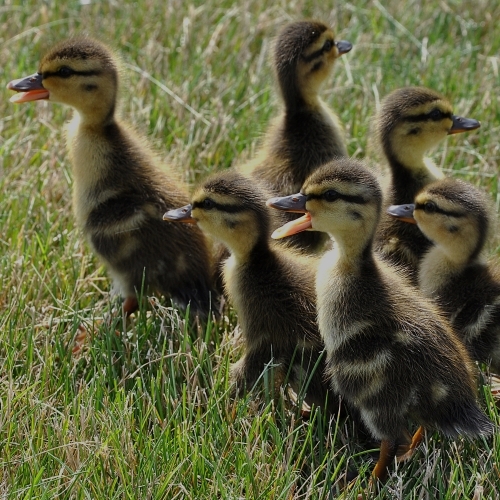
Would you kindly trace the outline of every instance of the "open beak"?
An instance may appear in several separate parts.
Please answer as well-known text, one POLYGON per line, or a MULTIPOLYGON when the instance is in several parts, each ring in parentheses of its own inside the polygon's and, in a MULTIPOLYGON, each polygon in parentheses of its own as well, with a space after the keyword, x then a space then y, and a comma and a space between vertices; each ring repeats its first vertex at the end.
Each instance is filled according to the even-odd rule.
POLYGON ((404 205, 393 205, 388 207, 387 212, 390 215, 396 218, 401 221, 415 224, 417 223, 413 215, 415 208, 415 204, 408 204, 404 205))
POLYGON ((49 99, 49 91, 44 88, 42 82, 42 73, 36 73, 27 77, 11 81, 7 85, 7 89, 19 92, 10 98, 10 101, 14 103, 19 103, 45 99, 49 99))
POLYGON ((460 116, 452 115, 452 119, 453 123, 451 128, 447 134, 450 135, 464 132, 476 129, 481 126, 480 122, 474 119, 466 118, 460 116))
POLYGON ((177 209, 170 210, 163 215, 163 220, 174 222, 179 222, 192 224, 196 224, 198 222, 191 216, 192 205, 188 203, 188 205, 181 207, 177 209))
POLYGON ((339 41, 335 42, 335 44, 339 53, 339 56, 344 54, 348 52, 352 49, 352 45, 349 41, 341 40, 343 41, 339 41))
POLYGON ((307 199, 305 195, 298 193, 289 196, 272 198, 266 201, 267 206, 288 212, 297 213, 303 213, 303 216, 295 220, 291 221, 274 231, 271 236, 274 239, 280 239, 312 228, 311 217, 309 213, 307 213, 305 207, 307 199))

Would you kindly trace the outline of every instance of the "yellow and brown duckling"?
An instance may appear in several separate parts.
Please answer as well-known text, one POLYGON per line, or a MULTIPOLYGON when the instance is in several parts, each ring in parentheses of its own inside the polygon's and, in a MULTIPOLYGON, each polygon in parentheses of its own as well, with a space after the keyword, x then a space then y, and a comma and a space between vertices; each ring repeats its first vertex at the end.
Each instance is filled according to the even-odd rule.
MULTIPOLYGON (((389 168, 388 174, 390 178, 387 195, 387 205, 403 204, 413 200, 417 193, 426 185, 444 176, 441 170, 425 154, 449 135, 476 129, 481 124, 476 120, 454 115, 451 104, 445 97, 433 90, 422 87, 407 87, 395 90, 384 98, 379 111, 374 119, 372 139, 375 146, 384 157, 389 168)), ((431 244, 417 228, 403 223, 383 214, 376 236, 376 249, 386 261, 404 268, 415 284, 419 261, 431 244)))
POLYGON ((267 367, 274 366, 274 380, 277 388, 286 378, 298 395, 308 379, 306 402, 323 405, 329 386, 324 380, 324 360, 322 356, 324 345, 319 334, 316 318, 315 287, 315 266, 317 259, 301 256, 278 245, 270 239, 271 226, 269 210, 266 206, 264 193, 247 178, 234 171, 226 171, 210 177, 195 190, 190 205, 166 213, 164 217, 167 221, 196 223, 206 234, 223 243, 230 251, 230 256, 223 264, 223 278, 227 295, 237 312, 245 349, 243 357, 232 366, 231 374, 234 394, 253 388, 267 367))
POLYGON ((319 266, 316 281, 319 327, 328 352, 327 366, 332 388, 359 410, 362 419, 375 438, 381 441, 381 454, 373 472, 373 477, 384 478, 399 442, 408 443, 407 417, 421 425, 410 445, 408 457, 422 437, 422 428, 437 429, 451 438, 461 434, 473 438, 493 432, 493 424, 478 407, 475 396, 474 368, 464 347, 434 304, 405 281, 393 268, 382 261, 374 252, 373 242, 382 207, 382 192, 374 176, 359 162, 348 159, 339 159, 323 166, 310 176, 299 193, 290 197, 269 200, 268 204, 277 208, 307 211, 305 216, 277 231, 276 237, 284 237, 293 232, 309 229, 326 232, 334 239, 334 249, 324 255, 319 266))
POLYGON ((500 372, 500 270, 487 261, 484 254, 484 247, 492 232, 495 218, 492 203, 484 192, 468 183, 453 179, 445 179, 428 185, 416 196, 414 204, 390 206, 387 213, 403 221, 417 223, 418 227, 433 244, 422 259, 419 272, 419 286, 425 295, 436 300, 449 319, 473 358, 478 361, 490 363, 494 371, 500 372))
POLYGON ((31 76, 10 82, 7 88, 19 92, 11 100, 18 103, 43 99, 71 106, 75 111, 72 121, 67 125, 66 138, 74 175, 73 196, 73 207, 77 222, 95 252, 106 265, 115 287, 124 298, 123 308, 126 313, 132 313, 138 306, 137 293, 144 288, 144 292, 157 291, 184 305, 191 304, 192 310, 207 313, 210 307, 211 277, 209 252, 202 232, 196 227, 167 225, 161 220, 164 211, 189 202, 186 191, 173 172, 161 167, 143 138, 116 116, 119 73, 119 63, 111 51, 98 41, 86 37, 64 40, 43 57, 38 72, 31 76))
MULTIPOLYGON (((271 195, 287 195, 298 191, 307 177, 315 168, 336 157, 347 155, 343 129, 338 118, 322 101, 319 96, 320 89, 338 58, 351 50, 352 46, 348 41, 336 41, 333 31, 321 21, 297 21, 286 25, 278 36, 274 49, 273 65, 284 106, 283 112, 274 119, 263 140, 263 145, 255 160, 240 168, 242 172, 265 184, 271 195)), ((305 233, 291 239, 294 245, 306 250, 315 251, 323 246, 325 239, 320 233, 305 233)))

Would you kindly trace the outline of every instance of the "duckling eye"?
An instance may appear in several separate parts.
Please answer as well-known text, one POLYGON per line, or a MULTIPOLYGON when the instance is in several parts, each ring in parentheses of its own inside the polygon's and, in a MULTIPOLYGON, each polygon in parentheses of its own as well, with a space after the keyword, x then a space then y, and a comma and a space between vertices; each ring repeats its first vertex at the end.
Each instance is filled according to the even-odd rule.
POLYGON ((334 42, 330 39, 327 39, 323 47, 323 51, 325 52, 329 52, 333 47, 334 46, 334 42))
POLYGON ((423 206, 425 213, 432 213, 436 212, 437 208, 437 206, 434 202, 430 201, 427 202, 423 204, 425 205, 423 206))
POLYGON ((339 193, 334 190, 328 190, 322 196, 324 200, 328 202, 332 202, 339 198, 339 193))
POLYGON ((73 73, 73 70, 70 68, 66 66, 62 66, 57 72, 57 74, 59 77, 66 78, 70 77, 73 73))
POLYGON ((443 117, 443 112, 440 110, 436 108, 435 108, 428 115, 431 120, 436 121, 441 120, 443 117))
POLYGON ((203 208, 207 210, 214 208, 215 204, 215 202, 209 198, 208 198, 203 201, 203 208))

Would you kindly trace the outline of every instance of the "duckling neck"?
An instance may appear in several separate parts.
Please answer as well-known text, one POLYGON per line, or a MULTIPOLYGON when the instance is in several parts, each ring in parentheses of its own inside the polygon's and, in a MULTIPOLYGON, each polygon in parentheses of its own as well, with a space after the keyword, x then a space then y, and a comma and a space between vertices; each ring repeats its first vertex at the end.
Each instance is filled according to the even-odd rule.
POLYGON ((99 108, 92 106, 90 110, 82 109, 75 109, 75 115, 78 115, 79 119, 78 120, 79 126, 97 130, 97 131, 101 130, 115 122, 115 103, 113 102, 110 106, 99 108))
POLYGON ((75 112, 73 119, 66 125, 66 141, 72 166, 74 180, 73 191, 73 205, 77 221, 80 225, 84 224, 91 205, 90 200, 97 202, 109 195, 117 187, 107 181, 107 177, 113 172, 119 177, 117 170, 123 170, 122 177, 124 178, 130 175, 130 165, 127 165, 127 156, 134 148, 132 142, 124 129, 112 119, 106 123, 102 122, 98 124, 88 120, 82 114, 75 112))
POLYGON ((391 151, 385 150, 386 154, 391 171, 391 181, 392 195, 391 204, 403 204, 413 200, 419 191, 428 184, 436 180, 444 178, 443 173, 430 159, 420 155, 409 156, 402 161, 391 151))
POLYGON ((261 256, 270 253, 270 248, 267 239, 261 237, 253 241, 248 241, 248 234, 247 237, 238 239, 236 243, 234 240, 230 246, 230 250, 236 264, 239 265, 244 265, 252 261, 258 260, 261 256))
POLYGON ((372 247, 373 243, 373 236, 364 241, 356 241, 352 234, 338 234, 333 237, 335 241, 334 248, 331 252, 332 259, 332 263, 338 272, 349 274, 359 274, 362 268, 369 264, 374 262, 372 247))
POLYGON ((470 258, 470 254, 460 255, 460 252, 452 253, 445 252, 443 248, 439 246, 433 246, 427 253, 422 260, 420 267, 418 278, 420 288, 425 295, 431 297, 444 285, 456 275, 463 271, 468 265, 473 263, 470 258))
POLYGON ((286 115, 292 115, 307 110, 318 110, 322 108, 323 104, 316 91, 303 92, 297 85, 288 87, 282 86, 281 91, 282 97, 285 105, 286 115))
POLYGON ((258 162, 266 168, 259 168, 259 174, 276 190, 276 194, 290 193, 297 192, 301 187, 306 177, 317 167, 337 156, 347 156, 343 128, 337 116, 318 99, 316 109, 306 106, 287 108, 275 119, 266 135, 265 142, 259 157, 258 162), (270 160, 272 164, 270 169, 266 167, 270 160))

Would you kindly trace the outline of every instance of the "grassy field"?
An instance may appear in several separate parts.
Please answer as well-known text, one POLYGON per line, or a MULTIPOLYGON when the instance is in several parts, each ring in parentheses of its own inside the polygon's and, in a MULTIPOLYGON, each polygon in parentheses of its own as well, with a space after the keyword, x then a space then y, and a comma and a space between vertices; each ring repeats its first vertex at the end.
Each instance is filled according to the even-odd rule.
MULTIPOLYGON (((233 402, 228 396, 228 366, 237 356, 237 315, 230 309, 218 324, 190 325, 182 313, 155 300, 125 332, 120 317, 101 322, 118 303, 109 296, 110 282, 75 227, 71 206, 72 175, 61 132, 70 110, 47 102, 12 105, 6 82, 36 72, 41 53, 55 41, 79 32, 95 34, 115 48, 125 62, 122 114, 149 137, 161 157, 178 168, 190 183, 253 156, 265 127, 279 106, 269 65, 269 52, 273 37, 284 22, 313 16, 332 24, 340 37, 353 43, 353 51, 340 59, 321 96, 337 111, 346 128, 350 155, 365 158, 369 121, 379 99, 396 87, 418 84, 440 90, 452 100, 456 113, 481 120, 481 129, 449 138, 432 156, 448 173, 484 187, 499 204, 500 69, 500 3, 490 0, 316 2, 248 0, 243 8, 227 0, 210 0, 189 4, 180 0, 124 2, 72 2, 4 0, 0 8, 0 73, 3 87, 0 103, 0 490, 1 498, 156 499, 336 499, 339 479, 348 467, 368 470, 373 453, 354 440, 349 422, 330 422, 317 411, 307 421, 287 406, 249 397, 233 402), (72 356, 73 340, 81 323, 92 333, 79 356, 72 356)), ((485 442, 448 441, 430 433, 412 461, 395 469, 378 498, 431 499, 498 498, 500 494, 500 442, 497 435, 485 442)), ((500 423, 489 389, 482 387, 479 398, 492 419, 500 423)), ((360 481, 346 497, 355 497, 360 481)))

